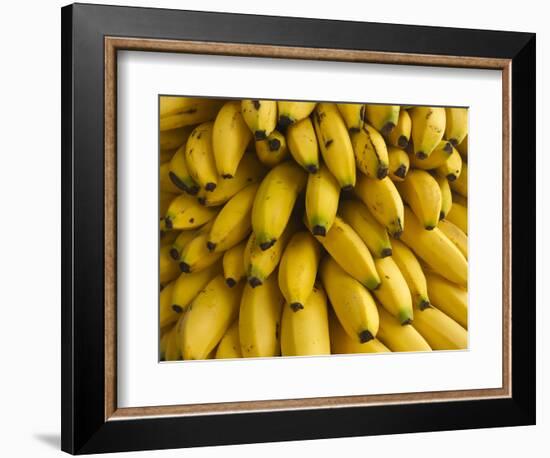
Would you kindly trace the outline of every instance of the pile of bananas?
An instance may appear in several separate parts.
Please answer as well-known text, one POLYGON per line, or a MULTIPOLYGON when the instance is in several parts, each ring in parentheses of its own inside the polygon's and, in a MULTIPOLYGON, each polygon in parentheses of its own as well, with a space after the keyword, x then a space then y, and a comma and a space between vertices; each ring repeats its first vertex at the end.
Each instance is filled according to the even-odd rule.
POLYGON ((176 97, 160 97, 160 353, 163 360, 287 356, 464 349, 467 345, 467 145, 468 109, 453 108, 258 100, 229 100, 176 97))

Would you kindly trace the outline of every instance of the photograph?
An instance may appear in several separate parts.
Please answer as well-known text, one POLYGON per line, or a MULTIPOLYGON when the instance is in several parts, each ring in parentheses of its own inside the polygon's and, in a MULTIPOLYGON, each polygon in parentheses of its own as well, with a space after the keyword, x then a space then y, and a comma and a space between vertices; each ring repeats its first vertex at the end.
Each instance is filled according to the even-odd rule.
POLYGON ((452 351, 468 350, 468 150, 469 111, 467 106, 390 105, 385 103, 255 99, 158 94, 158 150, 149 152, 159 157, 159 289, 158 306, 159 330, 157 345, 160 361, 316 356, 374 353, 452 351))

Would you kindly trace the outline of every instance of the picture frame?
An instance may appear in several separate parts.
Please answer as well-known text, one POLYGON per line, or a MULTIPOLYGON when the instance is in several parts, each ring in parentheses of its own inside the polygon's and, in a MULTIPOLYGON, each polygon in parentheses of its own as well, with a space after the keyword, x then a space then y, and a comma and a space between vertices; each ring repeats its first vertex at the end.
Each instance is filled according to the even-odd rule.
POLYGON ((525 33, 341 21, 76 4, 62 8, 62 431, 62 450, 77 454, 340 437, 525 425, 535 424, 535 252, 535 34, 525 33), (373 63, 400 65, 494 69, 502 72, 502 154, 503 304, 502 347, 503 387, 491 389, 319 398, 175 406, 117 407, 116 297, 117 285, 116 103, 117 53, 122 50, 373 63))

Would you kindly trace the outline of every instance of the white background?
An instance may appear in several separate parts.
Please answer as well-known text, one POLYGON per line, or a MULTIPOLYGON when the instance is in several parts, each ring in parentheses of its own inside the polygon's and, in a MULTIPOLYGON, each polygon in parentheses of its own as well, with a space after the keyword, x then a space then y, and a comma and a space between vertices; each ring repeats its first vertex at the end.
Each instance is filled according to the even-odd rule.
POLYGON ((331 62, 308 62, 212 56, 190 56, 168 53, 124 52, 119 56, 117 74, 119 79, 118 102, 118 232, 123 235, 118 238, 118 403, 123 407, 356 395, 501 387, 502 383, 501 278, 500 267, 502 246, 501 231, 501 110, 502 88, 500 73, 496 71, 331 62), (469 347, 469 351, 410 354, 366 355, 226 361, 189 361, 171 364, 158 364, 158 348, 152 344, 158 336, 156 303, 158 299, 157 263, 158 252, 157 235, 157 155, 157 110, 159 93, 261 98, 384 102, 433 105, 468 106, 470 126, 484 126, 469 133, 470 150, 484 153, 471 155, 468 168, 470 193, 469 220, 474 222, 469 233, 469 347), (293 374, 293 383, 287 383, 287 374, 293 374), (220 80, 219 74, 230 76, 220 80))
MULTIPOLYGON (((29 1, 23 2, 8 2, 0 14, 0 34, 3 58, 0 76, 2 92, 0 115, 0 209, 3 216, 0 243, 2 278, 0 290, 0 343, 3 375, 0 382, 1 430, 0 454, 11 457, 38 457, 59 456, 60 346, 60 7, 63 1, 29 1)), ((545 277, 542 260, 550 255, 548 246, 540 234, 549 230, 549 186, 541 181, 548 159, 543 157, 542 140, 544 121, 542 107, 550 104, 548 92, 542 90, 543 67, 547 65, 550 34, 547 30, 548 12, 541 11, 543 2, 532 0, 494 3, 464 0, 451 11, 439 1, 413 2, 394 0, 390 8, 385 2, 371 2, 361 9, 355 0, 319 3, 289 1, 259 2, 198 0, 188 1, 135 1, 131 4, 136 5, 250 13, 480 28, 517 30, 537 32, 538 57, 537 120, 538 234, 538 378, 538 425, 534 427, 465 431, 209 448, 175 451, 132 453, 124 456, 250 457, 335 455, 343 452, 391 456, 406 450, 408 457, 464 457, 489 452, 494 456, 515 457, 531 452, 535 456, 543 456, 542 450, 548 451, 547 437, 550 433, 549 399, 543 387, 548 375, 550 350, 548 340, 542 337, 543 323, 547 315, 541 308, 548 299, 541 287, 545 277)), ((110 4, 125 4, 115 0, 110 0, 110 4)))

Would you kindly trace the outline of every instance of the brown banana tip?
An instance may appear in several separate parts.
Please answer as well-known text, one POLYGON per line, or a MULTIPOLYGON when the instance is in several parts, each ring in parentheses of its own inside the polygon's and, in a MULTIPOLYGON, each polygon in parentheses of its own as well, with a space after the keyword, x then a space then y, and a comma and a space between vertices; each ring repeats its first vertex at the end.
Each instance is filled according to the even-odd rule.
POLYGON ((266 242, 260 243, 259 246, 262 251, 265 251, 272 247, 276 242, 276 239, 273 239, 266 242))
POLYGON ((410 318, 408 318, 404 320, 401 324, 403 326, 412 324, 413 320, 410 318))
POLYGON ((258 130, 254 132, 255 140, 259 141, 264 140, 268 137, 267 136, 265 130, 258 130))
POLYGON ((222 178, 227 179, 232 179, 233 177, 233 175, 231 174, 222 174, 222 178))
POLYGON ((236 280, 230 277, 226 279, 226 285, 231 288, 232 288, 237 284, 236 280))
POLYGON ((172 247, 169 253, 171 257, 175 260, 178 260, 179 258, 179 253, 177 249, 173 248, 172 247))
POLYGON ((419 305, 419 308, 421 311, 431 307, 431 305, 429 301, 427 300, 422 300, 419 305))
POLYGON ((453 182, 456 181, 457 177, 455 174, 449 174, 445 177, 447 178, 449 182, 453 182))
POLYGON ((290 309, 291 307, 292 311, 297 312, 300 310, 304 309, 304 307, 301 303, 297 302, 295 302, 290 304, 290 309))
POLYGON ((305 168, 308 172, 312 174, 317 173, 319 169, 318 170, 318 165, 314 164, 309 164, 311 165, 307 165, 305 168))
POLYGON ((206 204, 206 198, 202 197, 198 197, 197 199, 200 205, 201 205, 205 206, 206 204))
POLYGON ((429 225, 425 226, 425 229, 430 231, 434 229, 435 229, 436 226, 432 225, 429 225))
POLYGON ((403 232, 402 230, 397 230, 399 231, 396 231, 392 234, 393 238, 398 239, 400 238, 403 232))
POLYGON ((439 220, 443 220, 445 217, 446 216, 444 212, 442 211, 441 211, 439 216, 439 220))
POLYGON ((422 151, 418 151, 417 153, 416 151, 416 157, 421 160, 427 159, 428 155, 422 151))
POLYGON ((216 247, 216 244, 210 241, 207 241, 206 245, 209 251, 214 251, 216 247))
POLYGON ((170 180, 175 186, 184 191, 187 191, 187 187, 171 170, 168 175, 170 180))
POLYGON ((180 305, 174 304, 172 306, 173 311, 177 313, 181 313, 183 312, 183 308, 180 305))
POLYGON ((398 146, 399 146, 404 149, 405 148, 408 146, 409 142, 409 141, 406 136, 402 135, 398 138, 397 144, 398 142, 398 146))
POLYGON ((341 187, 341 191, 346 192, 352 191, 354 186, 350 184, 351 185, 346 185, 341 187))
POLYGON ((205 190, 210 192, 214 191, 216 187, 216 183, 210 182, 205 185, 205 190))
POLYGON ((386 135, 390 134, 393 129, 394 129, 395 125, 393 122, 387 122, 382 128, 380 132, 382 135, 386 135))
POLYGON ((312 229, 313 236, 314 235, 319 236, 326 236, 326 228, 323 226, 319 225, 315 225, 312 229))
POLYGON ((248 281, 251 287, 254 288, 258 286, 262 285, 262 281, 259 278, 255 277, 249 277, 248 281))
POLYGON ((271 152, 274 152, 279 150, 281 146, 281 142, 277 139, 275 138, 270 140, 269 140, 268 144, 271 152))
POLYGON ((445 144, 445 146, 443 148, 444 151, 449 154, 452 153, 452 144, 447 141, 445 144))
POLYGON ((373 339, 374 339, 374 337, 370 331, 366 330, 359 333, 359 339, 360 343, 365 343, 373 339))
POLYGON ((457 139, 456 138, 452 138, 448 140, 454 147, 458 146, 459 143, 457 139))
POLYGON ((352 134, 360 132, 361 129, 358 127, 350 127, 348 130, 349 133, 352 134))
POLYGON ((381 180, 387 176, 388 174, 388 167, 384 166, 379 166, 377 172, 377 179, 381 180))
POLYGON ((190 273, 191 270, 189 265, 188 264, 184 262, 180 262, 179 266, 181 271, 185 273, 190 273))
POLYGON ((171 219, 169 218, 171 217, 165 217, 164 220, 166 228, 171 229, 173 228, 173 224, 171 219))
POLYGON ((196 195, 199 191, 199 187, 196 185, 191 186, 193 187, 187 187, 187 193, 191 195, 196 195))
POLYGON ((384 248, 381 252, 381 256, 382 258, 387 257, 392 255, 392 249, 390 248, 384 248))
POLYGON ((407 171, 407 167, 403 164, 402 164, 395 170, 394 174, 398 177, 404 179, 406 176, 407 171))
POLYGON ((278 126, 281 128, 278 130, 286 130, 289 126, 293 124, 293 120, 289 117, 285 115, 281 115, 283 116, 280 116, 278 122, 278 126))

